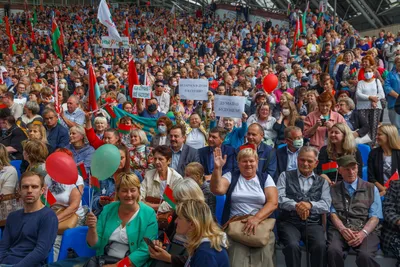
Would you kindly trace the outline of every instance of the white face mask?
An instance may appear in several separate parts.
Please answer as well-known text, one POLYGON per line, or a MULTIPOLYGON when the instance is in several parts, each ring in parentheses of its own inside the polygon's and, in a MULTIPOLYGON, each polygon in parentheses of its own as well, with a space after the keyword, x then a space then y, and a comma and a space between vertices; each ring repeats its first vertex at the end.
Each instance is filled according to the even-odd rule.
POLYGON ((77 87, 81 86, 81 83, 77 82, 79 83, 75 83, 76 88, 77 87))
POLYGON ((371 79, 373 76, 373 72, 366 72, 365 71, 364 76, 366 79, 371 79))
POLYGON ((177 86, 177 82, 173 82, 172 85, 176 87, 177 86))
POLYGON ((60 89, 65 89, 65 84, 59 84, 60 89))
POLYGON ((282 113, 284 116, 288 116, 290 114, 290 110, 288 109, 282 109, 282 113))

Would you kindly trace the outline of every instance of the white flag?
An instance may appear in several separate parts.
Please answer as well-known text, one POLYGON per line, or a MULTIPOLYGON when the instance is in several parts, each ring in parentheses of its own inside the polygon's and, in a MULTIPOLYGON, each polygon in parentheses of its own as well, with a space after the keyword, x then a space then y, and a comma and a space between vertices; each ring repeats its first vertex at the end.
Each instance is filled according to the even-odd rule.
POLYGON ((101 0, 98 11, 98 13, 97 17, 102 24, 106 26, 108 30, 108 34, 111 38, 116 40, 120 42, 122 41, 117 29, 112 19, 110 11, 106 2, 106 0, 101 0))
POLYGON ((175 12, 175 5, 173 5, 172 9, 170 11, 171 14, 174 14, 175 12))

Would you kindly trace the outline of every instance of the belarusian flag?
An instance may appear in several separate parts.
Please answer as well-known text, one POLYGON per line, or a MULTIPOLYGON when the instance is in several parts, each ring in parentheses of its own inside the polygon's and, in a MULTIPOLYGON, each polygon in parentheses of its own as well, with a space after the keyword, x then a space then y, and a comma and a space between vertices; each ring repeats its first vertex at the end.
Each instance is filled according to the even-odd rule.
POLYGON ((166 201, 174 210, 176 206, 176 202, 173 196, 173 190, 169 187, 171 186, 167 185, 164 191, 163 196, 164 201, 166 201))
POLYGON ((125 25, 124 35, 127 37, 129 37, 129 23, 128 18, 126 18, 125 25))
POLYGON ((86 169, 84 165, 84 162, 81 162, 77 164, 77 167, 79 175, 82 176, 82 177, 85 181, 88 177, 88 173, 87 175, 86 169))
POLYGON ((297 18, 295 31, 294 33, 294 37, 293 37, 294 39, 293 43, 292 52, 294 52, 296 48, 296 44, 298 39, 299 39, 300 33, 300 22, 299 18, 297 18))
POLYGON ((10 36, 10 31, 11 33, 10 26, 8 16, 5 16, 4 18, 6 25, 6 32, 7 36, 10 36))
POLYGON ((55 52, 57 56, 61 59, 63 58, 60 45, 59 46, 59 42, 61 35, 61 33, 59 28, 55 20, 56 19, 53 19, 52 26, 52 45, 55 52))
POLYGON ((123 134, 129 134, 131 129, 131 125, 123 124, 124 123, 119 123, 118 126, 118 132, 122 133, 123 134))
POLYGON ((104 107, 106 111, 110 116, 112 118, 116 118, 116 115, 113 109, 113 106, 112 105, 108 103, 108 105, 107 103, 104 107))
POLYGON ((45 194, 41 195, 41 200, 44 205, 48 207, 50 207, 57 202, 54 196, 50 190, 48 189, 47 189, 45 194))
POLYGON ((132 55, 130 55, 128 69, 128 83, 129 89, 128 87, 129 94, 134 104, 136 101, 136 100, 133 96, 133 89, 134 85, 140 85, 136 68, 135 60, 134 62, 132 55))
POLYGON ((306 21, 307 15, 309 8, 309 1, 307 1, 306 7, 304 13, 303 11, 302 20, 302 29, 301 29, 304 35, 305 34, 307 33, 306 21))
POLYGON ((33 26, 34 28, 37 23, 37 14, 36 9, 34 9, 33 18, 33 26))
POLYGON ((332 172, 336 172, 338 168, 337 162, 333 161, 323 164, 322 165, 322 174, 330 173, 332 172))
POLYGON ((96 177, 92 176, 90 176, 90 182, 89 180, 90 189, 91 187, 93 191, 94 190, 98 192, 100 192, 100 185, 99 181, 96 177))
POLYGON ((292 4, 288 3, 287 14, 287 16, 290 16, 291 10, 291 5, 292 4))
POLYGON ((89 69, 89 109, 93 111, 98 109, 97 101, 97 97, 95 96, 99 95, 100 97, 100 90, 98 85, 97 82, 94 70, 92 64, 90 64, 89 69), (98 93, 95 92, 98 91, 98 93))
POLYGON ((388 180, 384 185, 387 189, 390 187, 390 182, 392 181, 399 180, 399 174, 397 170, 388 180))
POLYGON ((12 55, 15 53, 17 49, 14 38, 12 34, 10 34, 9 39, 10 39, 9 46, 9 54, 12 55))
POLYGON ((265 48, 266 52, 266 53, 270 53, 271 51, 271 40, 270 36, 271 37, 269 33, 268 32, 268 37, 266 45, 266 50, 265 48))

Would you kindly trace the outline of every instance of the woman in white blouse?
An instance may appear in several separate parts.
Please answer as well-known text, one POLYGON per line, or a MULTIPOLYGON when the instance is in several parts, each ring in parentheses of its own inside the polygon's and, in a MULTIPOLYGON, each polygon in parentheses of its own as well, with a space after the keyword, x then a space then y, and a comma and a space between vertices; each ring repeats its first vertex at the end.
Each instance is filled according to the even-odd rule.
POLYGON ((247 121, 248 126, 249 126, 254 123, 258 123, 263 127, 264 133, 264 138, 267 142, 273 144, 275 141, 276 136, 277 138, 277 134, 275 130, 273 130, 273 126, 277 120, 272 116, 271 112, 271 108, 269 104, 267 103, 261 103, 257 108, 256 113, 250 116, 247 121))
POLYGON ((371 138, 374 145, 376 141, 377 130, 382 110, 382 106, 380 100, 386 98, 380 80, 375 78, 373 75, 374 71, 371 66, 365 68, 364 76, 365 80, 362 80, 358 82, 356 93, 357 103, 357 110, 367 119, 370 126, 370 130, 369 135, 371 138))

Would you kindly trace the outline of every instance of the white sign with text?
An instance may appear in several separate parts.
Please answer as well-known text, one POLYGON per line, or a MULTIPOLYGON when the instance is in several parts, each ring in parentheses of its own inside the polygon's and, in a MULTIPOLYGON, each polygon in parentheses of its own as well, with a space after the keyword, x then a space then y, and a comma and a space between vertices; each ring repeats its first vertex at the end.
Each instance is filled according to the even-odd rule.
POLYGON ((133 96, 134 98, 149 99, 151 98, 151 87, 149 86, 139 85, 135 85, 133 89, 133 96))
POLYGON ((208 80, 204 79, 180 79, 179 82, 179 94, 181 99, 192 100, 208 100, 208 96, 207 96, 209 85, 209 84, 208 80))
POLYGON ((236 118, 241 118, 245 108, 245 102, 246 98, 245 97, 233 96, 215 95, 214 106, 215 115, 218 116, 236 118))
POLYGON ((129 48, 129 37, 121 37, 122 42, 118 42, 118 41, 108 36, 102 36, 101 40, 101 44, 102 48, 114 48, 112 49, 121 48, 129 48))

